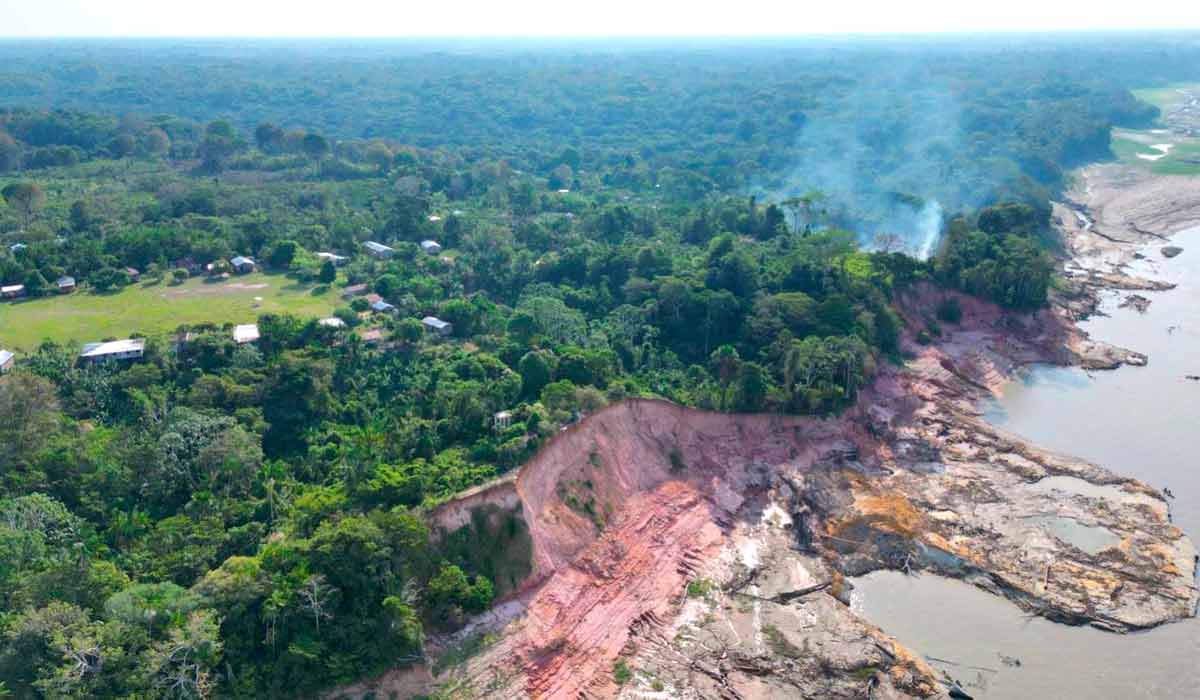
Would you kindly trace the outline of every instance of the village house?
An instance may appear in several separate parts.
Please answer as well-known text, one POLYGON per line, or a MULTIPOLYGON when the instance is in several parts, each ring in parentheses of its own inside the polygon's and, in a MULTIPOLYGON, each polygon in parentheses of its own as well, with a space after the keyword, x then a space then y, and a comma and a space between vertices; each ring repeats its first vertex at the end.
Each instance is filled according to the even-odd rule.
POLYGON ((320 252, 316 255, 322 262, 327 261, 331 261, 336 266, 341 266, 351 259, 347 256, 343 256, 335 254, 331 252, 320 252))
POLYGON ((64 294, 73 292, 76 288, 76 281, 74 277, 63 275, 56 282, 58 292, 64 294))
POLYGON ((342 293, 342 299, 348 299, 365 294, 368 288, 368 284, 362 283, 364 284, 356 284, 345 287, 342 293))
POLYGON ((95 363, 117 360, 126 360, 141 359, 144 353, 145 339, 126 339, 104 342, 90 343, 84 346, 80 356, 83 360, 95 363))
POLYGON ((506 430, 511 424, 513 415, 511 411, 506 410, 495 413, 493 417, 494 428, 498 431, 506 430))
POLYGON ((377 345, 382 341, 383 335, 382 329, 378 328, 373 328, 360 332, 360 337, 364 344, 371 346, 377 345))
POLYGON ((395 252, 393 248, 377 242, 369 241, 362 245, 370 256, 383 260, 389 259, 393 256, 395 252))
POLYGON ((377 313, 395 313, 398 309, 393 305, 381 299, 370 304, 371 310, 377 313))
POLYGON ((428 332, 435 333, 440 336, 447 336, 451 334, 453 330, 453 324, 432 316, 425 316, 421 322, 428 332))
POLYGON ((432 255, 436 255, 440 253, 443 247, 437 242, 433 240, 425 240, 420 243, 421 249, 426 253, 432 255))
POLYGON ((245 324, 235 326, 233 333, 234 342, 240 345, 255 342, 260 339, 260 333, 256 324, 245 324))
POLYGON ((12 369, 15 361, 15 354, 11 351, 0 349, 0 374, 7 373, 12 369))
POLYGON ((346 324, 340 317, 331 317, 318 320, 318 324, 323 327, 334 328, 343 328, 346 324))
POLYGON ((229 260, 231 268, 239 274, 248 274, 255 270, 256 264, 253 259, 245 256, 237 256, 229 260))
POLYGON ((135 268, 131 267, 125 267, 123 271, 124 271, 129 278, 131 282, 137 282, 140 278, 140 271, 135 268))
POLYGON ((25 296, 26 291, 23 283, 14 285, 0 286, 0 297, 11 299, 17 298, 25 296))

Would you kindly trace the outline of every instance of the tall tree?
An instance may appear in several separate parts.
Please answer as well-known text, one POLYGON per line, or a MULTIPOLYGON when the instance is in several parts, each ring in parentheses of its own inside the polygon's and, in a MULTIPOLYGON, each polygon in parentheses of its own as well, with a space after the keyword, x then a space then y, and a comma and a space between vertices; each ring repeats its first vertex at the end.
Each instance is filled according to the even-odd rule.
POLYGON ((45 205, 46 197, 44 190, 36 183, 24 181, 12 183, 3 188, 0 192, 8 204, 16 210, 21 216, 26 227, 30 224, 35 214, 45 205))

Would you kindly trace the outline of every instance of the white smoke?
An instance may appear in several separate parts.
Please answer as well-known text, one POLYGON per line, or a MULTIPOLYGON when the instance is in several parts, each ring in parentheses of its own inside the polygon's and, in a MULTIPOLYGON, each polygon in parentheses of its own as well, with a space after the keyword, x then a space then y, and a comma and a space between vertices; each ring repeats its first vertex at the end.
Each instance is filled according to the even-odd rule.
POLYGON ((925 203, 918 213, 917 220, 918 246, 915 252, 917 258, 921 260, 927 260, 935 253, 941 238, 943 222, 943 210, 939 202, 932 200, 925 203))

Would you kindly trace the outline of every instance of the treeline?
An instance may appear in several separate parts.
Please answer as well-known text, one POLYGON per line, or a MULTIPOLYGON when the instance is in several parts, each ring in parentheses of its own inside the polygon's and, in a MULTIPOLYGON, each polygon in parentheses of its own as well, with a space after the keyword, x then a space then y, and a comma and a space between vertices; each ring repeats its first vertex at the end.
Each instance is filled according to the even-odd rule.
MULTIPOLYGON (((303 131, 313 130, 328 143, 382 140, 428 149, 451 147, 472 160, 505 159, 516 168, 569 183, 560 168, 602 174, 606 184, 642 191, 659 185, 696 199, 716 190, 755 187, 771 192, 788 190, 830 160, 856 161, 854 182, 843 183, 842 200, 863 192, 899 191, 939 201, 951 210, 1050 191, 1060 185, 1064 166, 1107 155, 1109 127, 1145 125, 1155 111, 1127 94, 1130 86, 1189 78, 1199 54, 1195 46, 1171 36, 1053 42, 1034 38, 949 40, 914 46, 900 42, 802 42, 695 49, 667 46, 622 47, 590 44, 567 50, 379 44, 370 47, 287 44, 248 49, 201 43, 179 47, 147 44, 134 53, 121 45, 35 47, 17 44, 0 47, 0 100, 11 105, 149 115, 183 114, 183 123, 146 122, 176 142, 201 143, 204 123, 227 121, 243 134, 253 134, 263 121, 278 125, 269 151, 304 153, 303 131)), ((123 150, 129 142, 109 128, 98 143, 34 143, 37 149, 123 150)))

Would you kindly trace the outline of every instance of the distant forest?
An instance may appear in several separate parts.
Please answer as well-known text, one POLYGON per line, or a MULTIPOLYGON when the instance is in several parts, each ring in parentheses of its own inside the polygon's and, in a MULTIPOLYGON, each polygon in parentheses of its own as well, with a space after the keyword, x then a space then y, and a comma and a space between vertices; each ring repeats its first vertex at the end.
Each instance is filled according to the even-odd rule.
MULTIPOLYGON (((697 198, 715 190, 747 189, 780 196, 818 189, 833 193, 849 223, 880 215, 879 194, 895 193, 939 201, 950 211, 1013 197, 1040 200, 1061 186, 1064 168, 1107 156, 1109 126, 1142 126, 1155 116, 1153 108, 1135 101, 1127 88, 1191 77, 1200 59, 1200 45, 1194 36, 1081 36, 1074 38, 956 38, 915 43, 879 40, 703 46, 647 43, 509 46, 484 43, 307 43, 13 42, 0 44, 0 106, 104 112, 115 116, 173 114, 201 123, 221 118, 248 132, 263 122, 317 131, 335 139, 385 139, 422 148, 454 148, 466 160, 504 158, 514 167, 545 175, 566 161, 576 168, 602 170, 613 185, 648 188, 668 182, 697 198)), ((25 134, 34 147, 64 140, 50 132, 25 134)), ((95 149, 99 133, 79 134, 73 146, 95 149)))

